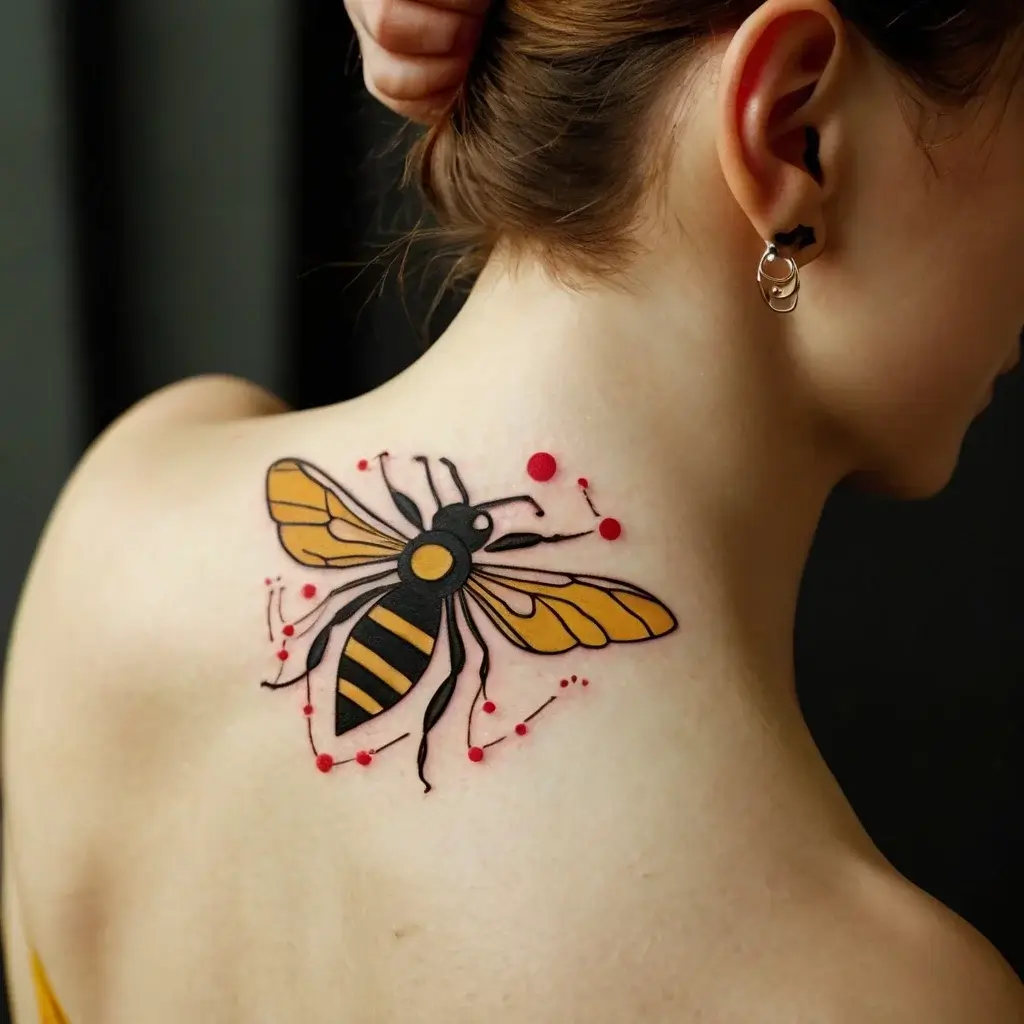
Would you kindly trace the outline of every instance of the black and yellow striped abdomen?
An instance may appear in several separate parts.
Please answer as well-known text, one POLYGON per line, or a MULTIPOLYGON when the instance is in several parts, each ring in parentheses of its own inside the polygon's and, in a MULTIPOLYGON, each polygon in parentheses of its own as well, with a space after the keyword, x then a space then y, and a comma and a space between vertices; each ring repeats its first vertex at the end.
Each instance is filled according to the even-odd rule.
POLYGON ((383 596, 352 628, 339 662, 336 701, 336 734, 340 735, 394 706, 422 677, 430 661, 440 628, 442 602, 438 598, 410 585, 403 585, 383 596))

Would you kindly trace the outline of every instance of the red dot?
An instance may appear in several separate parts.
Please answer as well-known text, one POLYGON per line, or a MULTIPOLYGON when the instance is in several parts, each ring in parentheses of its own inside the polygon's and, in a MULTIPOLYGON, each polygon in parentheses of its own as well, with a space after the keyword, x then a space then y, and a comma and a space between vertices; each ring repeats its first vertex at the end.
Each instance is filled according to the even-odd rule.
POLYGON ((289 659, 289 651, 282 649, 277 652, 277 658, 283 662, 289 659))
POLYGON ((316 765, 319 771, 323 773, 327 773, 331 771, 334 765, 333 757, 329 754, 323 753, 316 757, 316 765))
POLYGON ((571 681, 575 683, 577 681, 577 677, 576 675, 572 675, 571 677, 571 681))
POLYGON ((599 526, 600 535, 607 540, 614 540, 620 537, 622 530, 621 524, 618 520, 611 518, 607 518, 602 520, 599 526))
MULTIPOLYGON (((301 588, 301 593, 304 598, 311 599, 316 596, 317 590, 316 585, 308 583, 301 588)), ((603 530, 603 523, 602 528, 603 530)))
POLYGON ((482 706, 483 712, 490 714, 494 713, 496 710, 496 706, 494 702, 487 700, 482 706))
POLYGON ((270 586, 272 582, 270 578, 265 578, 265 585, 270 586))
POLYGON ((364 767, 370 765, 373 756, 368 752, 364 750, 356 752, 355 759, 358 764, 364 767))
POLYGON ((527 468, 528 475, 535 480, 543 482, 550 481, 555 474, 557 467, 556 459, 550 454, 543 451, 532 455, 528 461, 527 468))
POLYGON ((589 680, 585 678, 582 681, 582 686, 586 687, 587 686, 589 685, 589 680))
POLYGON ((568 679, 563 679, 560 681, 560 685, 563 689, 564 688, 568 687, 569 683, 568 679))
POLYGON ((294 625, 288 624, 284 626, 282 631, 284 635, 290 637, 294 635, 295 631, 294 625))
POLYGON ((474 762, 481 762, 484 758, 484 751, 482 748, 474 746, 469 749, 468 754, 469 759, 474 762))
POLYGON ((366 459, 360 459, 357 464, 357 468, 361 471, 367 471, 369 463, 366 459))
POLYGON ((527 734, 529 730, 527 725, 523 723, 520 723, 515 726, 515 731, 518 735, 522 736, 527 734))
POLYGON ((578 484, 581 488, 585 489, 589 489, 589 483, 588 479, 584 477, 580 477, 578 480, 578 484))
POLYGON ((308 717, 313 715, 314 709, 311 704, 306 704, 303 709, 304 715, 308 717))

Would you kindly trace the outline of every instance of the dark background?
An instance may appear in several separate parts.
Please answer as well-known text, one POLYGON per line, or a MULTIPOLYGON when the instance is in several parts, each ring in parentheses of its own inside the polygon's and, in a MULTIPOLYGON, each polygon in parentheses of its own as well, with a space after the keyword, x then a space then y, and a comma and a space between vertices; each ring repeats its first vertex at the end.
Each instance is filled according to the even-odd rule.
MULTIPOLYGON (((449 300, 428 330, 424 322, 438 279, 388 268, 384 246, 419 216, 415 201, 396 190, 402 161, 401 123, 366 98, 342 0, 174 0, 94 0, 89 3, 4 0, 0 5, 0 573, 0 637, 5 636, 38 533, 63 481, 91 439, 126 407, 156 387, 194 373, 223 370, 257 380, 300 407, 346 399, 379 384, 412 360, 456 307, 449 300)), ((1022 873, 1024 792, 1024 381, 1017 373, 969 436, 959 474, 940 499, 905 505, 837 491, 828 507, 806 576, 795 639, 800 699, 821 750, 875 841, 900 871, 976 925, 1024 975, 1022 873)))

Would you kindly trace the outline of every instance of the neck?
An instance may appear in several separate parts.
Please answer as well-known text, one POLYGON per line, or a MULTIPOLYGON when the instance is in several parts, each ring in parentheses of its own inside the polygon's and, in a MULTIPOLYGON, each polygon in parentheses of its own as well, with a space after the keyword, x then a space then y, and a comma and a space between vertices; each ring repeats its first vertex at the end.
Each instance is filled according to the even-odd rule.
MULTIPOLYGON (((757 700, 795 706, 792 641, 799 584, 823 505, 845 470, 793 379, 782 318, 764 307, 751 281, 752 296, 709 293, 706 281, 690 296, 679 282, 693 279, 682 273, 651 272, 640 287, 579 293, 560 287, 529 264, 515 270, 492 263, 447 332, 405 378, 419 395, 450 387, 457 396, 460 428, 472 422, 479 438, 492 438, 489 449, 522 452, 549 449, 566 457, 567 473, 591 479, 597 504, 623 522, 626 531, 614 550, 616 564, 654 569, 678 595, 704 665, 710 656, 728 661, 728 673, 756 690, 757 700)), ((731 276, 745 283, 751 274, 731 276)))

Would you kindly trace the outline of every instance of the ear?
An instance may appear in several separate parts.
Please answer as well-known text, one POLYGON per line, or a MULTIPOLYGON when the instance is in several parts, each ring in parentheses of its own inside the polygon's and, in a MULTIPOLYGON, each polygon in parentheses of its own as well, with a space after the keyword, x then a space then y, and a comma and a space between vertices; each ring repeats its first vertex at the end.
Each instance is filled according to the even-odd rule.
POLYGON ((781 253, 804 265, 820 253, 826 242, 825 201, 831 190, 830 166, 822 151, 834 153, 838 132, 836 111, 837 73, 843 40, 843 22, 829 0, 767 0, 743 24, 730 41, 722 65, 717 126, 718 155, 728 187, 762 240, 775 242, 781 253))

